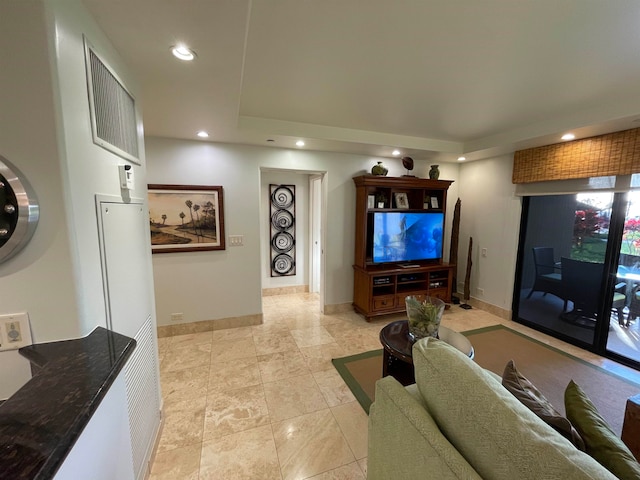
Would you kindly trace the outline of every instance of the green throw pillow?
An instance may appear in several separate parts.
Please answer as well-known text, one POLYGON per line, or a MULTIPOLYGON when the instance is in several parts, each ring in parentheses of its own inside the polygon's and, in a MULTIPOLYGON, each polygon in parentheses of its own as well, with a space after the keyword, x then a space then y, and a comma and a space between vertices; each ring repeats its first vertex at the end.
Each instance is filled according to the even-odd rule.
POLYGON ((502 385, 535 414, 566 438, 580 450, 585 451, 585 445, 580 435, 572 425, 570 421, 559 413, 539 390, 525 377, 516 369, 514 362, 510 360, 505 367, 502 378, 502 385))
POLYGON ((640 479, 640 466, 628 448, 611 429, 582 389, 575 382, 570 381, 565 391, 565 406, 567 417, 578 431, 584 441, 587 453, 620 479, 640 479))

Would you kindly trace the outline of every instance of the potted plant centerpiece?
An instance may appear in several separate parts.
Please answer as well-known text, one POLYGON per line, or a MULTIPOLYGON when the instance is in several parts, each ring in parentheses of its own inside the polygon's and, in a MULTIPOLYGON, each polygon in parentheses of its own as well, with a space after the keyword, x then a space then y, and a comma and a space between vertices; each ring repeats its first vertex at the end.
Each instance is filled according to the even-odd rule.
POLYGON ((410 295, 405 298, 405 302, 408 319, 409 335, 414 341, 429 336, 438 338, 438 332, 441 320, 445 307, 445 302, 438 298, 422 295, 410 295))

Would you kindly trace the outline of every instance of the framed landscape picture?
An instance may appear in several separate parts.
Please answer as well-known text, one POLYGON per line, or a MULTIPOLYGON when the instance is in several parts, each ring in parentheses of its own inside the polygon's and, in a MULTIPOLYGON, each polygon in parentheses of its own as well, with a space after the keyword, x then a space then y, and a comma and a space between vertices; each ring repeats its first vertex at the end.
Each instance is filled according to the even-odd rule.
POLYGON ((149 217, 151 237, 152 253, 187 252, 192 251, 225 250, 224 212, 223 203, 223 186, 201 186, 167 185, 149 184, 148 189, 149 217))

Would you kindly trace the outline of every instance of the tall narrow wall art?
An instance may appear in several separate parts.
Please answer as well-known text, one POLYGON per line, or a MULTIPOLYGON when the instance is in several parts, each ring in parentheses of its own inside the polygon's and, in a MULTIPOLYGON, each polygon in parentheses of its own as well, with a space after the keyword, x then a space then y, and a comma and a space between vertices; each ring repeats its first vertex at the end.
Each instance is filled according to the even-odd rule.
POLYGON ((278 185, 270 184, 270 199, 271 275, 272 277, 287 276, 292 276, 296 274, 295 224, 295 185, 278 185))

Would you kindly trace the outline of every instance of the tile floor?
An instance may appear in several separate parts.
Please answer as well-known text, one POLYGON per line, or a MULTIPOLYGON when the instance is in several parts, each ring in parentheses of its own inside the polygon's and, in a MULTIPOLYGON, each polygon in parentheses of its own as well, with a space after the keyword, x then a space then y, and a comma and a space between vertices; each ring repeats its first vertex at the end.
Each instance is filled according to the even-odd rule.
MULTIPOLYGON (((264 325, 169 337, 158 339, 165 422, 151 471, 151 480, 259 479, 278 480, 360 480, 366 478, 367 452, 367 416, 333 367, 330 359, 381 348, 378 337, 380 329, 395 318, 389 317, 369 323, 355 313, 320 315, 317 294, 296 294, 265 297, 263 301, 264 325)), ((464 310, 454 305, 443 317, 443 324, 459 332, 502 323, 582 358, 640 382, 639 373, 513 322, 503 320, 480 309, 464 310)))

